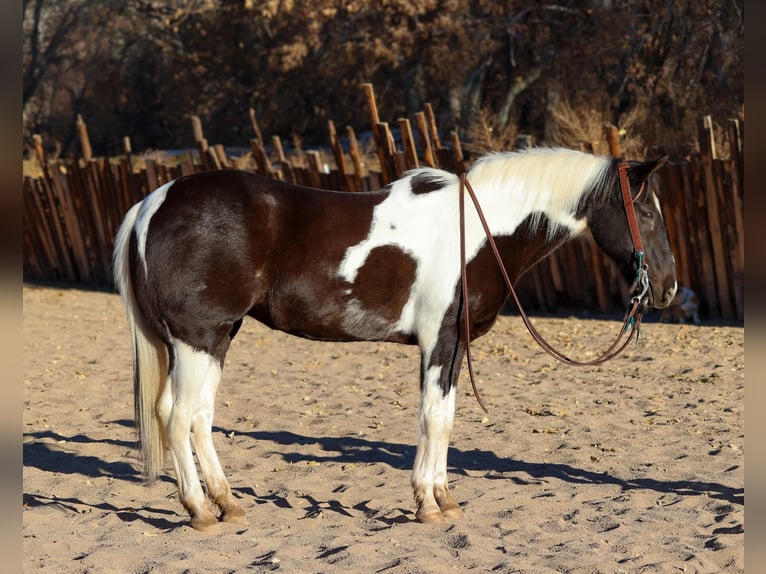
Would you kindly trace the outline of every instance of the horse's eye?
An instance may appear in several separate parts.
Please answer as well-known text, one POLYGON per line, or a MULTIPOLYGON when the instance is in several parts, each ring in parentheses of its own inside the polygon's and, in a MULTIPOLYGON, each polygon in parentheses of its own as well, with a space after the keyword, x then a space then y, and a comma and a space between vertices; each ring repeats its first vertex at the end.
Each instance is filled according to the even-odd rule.
POLYGON ((644 219, 651 220, 655 217, 654 216, 653 212, 647 211, 643 211, 642 214, 642 216, 644 219))

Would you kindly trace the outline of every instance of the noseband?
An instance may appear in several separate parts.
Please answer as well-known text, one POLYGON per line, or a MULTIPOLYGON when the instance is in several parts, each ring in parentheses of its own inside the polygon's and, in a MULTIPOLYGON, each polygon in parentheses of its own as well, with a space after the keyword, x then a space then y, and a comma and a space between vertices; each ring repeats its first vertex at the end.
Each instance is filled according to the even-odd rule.
POLYGON ((488 412, 477 390, 472 364, 470 348, 470 325, 465 244, 465 212, 464 199, 466 189, 472 201, 509 292, 512 296, 522 319, 531 336, 547 353, 563 363, 574 366, 592 366, 601 364, 615 357, 625 350, 632 339, 637 342, 643 313, 641 302, 649 288, 648 273, 648 266, 645 261, 645 253, 633 204, 644 194, 645 181, 634 198, 631 194, 627 163, 621 162, 618 168, 622 198, 637 263, 636 295, 631 299, 631 305, 626 313, 624 322, 616 338, 609 348, 595 359, 584 362, 573 360, 551 346, 531 323, 521 304, 506 270, 479 203, 465 172, 460 176, 459 197, 460 250, 461 268, 461 287, 463 303, 463 335, 465 343, 467 364, 473 391, 478 403, 484 411, 488 412))

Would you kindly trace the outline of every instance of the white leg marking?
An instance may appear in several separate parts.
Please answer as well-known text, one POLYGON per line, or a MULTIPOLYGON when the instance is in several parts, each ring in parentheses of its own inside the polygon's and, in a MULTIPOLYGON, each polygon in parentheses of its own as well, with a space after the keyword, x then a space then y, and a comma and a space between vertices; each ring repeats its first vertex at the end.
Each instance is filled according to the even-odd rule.
POLYGON ((244 511, 233 496, 229 485, 226 479, 213 443, 211 429, 214 416, 215 398, 221 375, 221 369, 218 361, 210 357, 211 362, 201 388, 197 408, 192 420, 192 426, 194 445, 200 467, 207 489, 208 497, 222 510, 221 520, 246 524, 244 511))
POLYGON ((450 435, 453 425, 456 392, 454 386, 445 396, 439 384, 442 367, 436 366, 427 371, 421 395, 421 401, 419 413, 419 436, 414 466, 411 480, 418 508, 417 513, 418 519, 425 521, 441 520, 443 500, 437 500, 435 493, 442 492, 446 497, 447 485, 447 455, 450 435))
POLYGON ((161 418, 167 415, 166 437, 177 479, 180 501, 189 512, 192 519, 192 526, 201 530, 209 529, 217 523, 216 517, 212 514, 202 490, 196 470, 190 439, 193 419, 200 405, 205 383, 211 376, 211 370, 218 369, 216 360, 206 353, 196 351, 181 341, 174 341, 175 358, 171 376, 172 389, 163 389, 158 405, 158 413, 161 418), (172 402, 169 414, 165 415, 169 401, 172 402))

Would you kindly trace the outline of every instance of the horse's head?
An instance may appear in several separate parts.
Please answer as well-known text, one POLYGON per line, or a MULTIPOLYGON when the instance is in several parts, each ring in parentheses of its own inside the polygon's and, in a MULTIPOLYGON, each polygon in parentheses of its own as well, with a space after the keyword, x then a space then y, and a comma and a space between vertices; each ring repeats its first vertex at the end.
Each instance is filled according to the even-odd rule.
MULTIPOLYGON (((663 166, 667 160, 666 156, 643 162, 628 162, 627 172, 637 225, 644 248, 643 263, 647 266, 648 288, 640 300, 645 307, 664 308, 671 304, 677 288, 675 262, 671 249, 658 197, 648 186, 647 181, 651 174, 663 166), (646 184, 644 193, 638 192, 646 184)), ((627 282, 632 285, 637 281, 639 263, 629 225, 620 185, 619 162, 615 160, 612 164, 613 174, 606 178, 608 200, 596 207, 590 214, 589 223, 595 241, 618 265, 627 282)))

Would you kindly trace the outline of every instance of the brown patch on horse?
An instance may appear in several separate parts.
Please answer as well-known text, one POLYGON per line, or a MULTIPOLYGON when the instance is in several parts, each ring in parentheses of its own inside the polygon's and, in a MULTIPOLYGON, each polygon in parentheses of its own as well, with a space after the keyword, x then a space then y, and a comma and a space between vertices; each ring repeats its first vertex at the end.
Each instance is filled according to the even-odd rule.
POLYGON ((402 285, 413 285, 415 280, 417 265, 412 257, 397 247, 390 245, 382 245, 371 250, 365 262, 359 269, 351 289, 351 297, 359 301, 363 310, 377 315, 381 318, 393 323, 397 322, 401 315, 402 310, 409 298, 410 294, 409 290, 400 289, 402 285))

